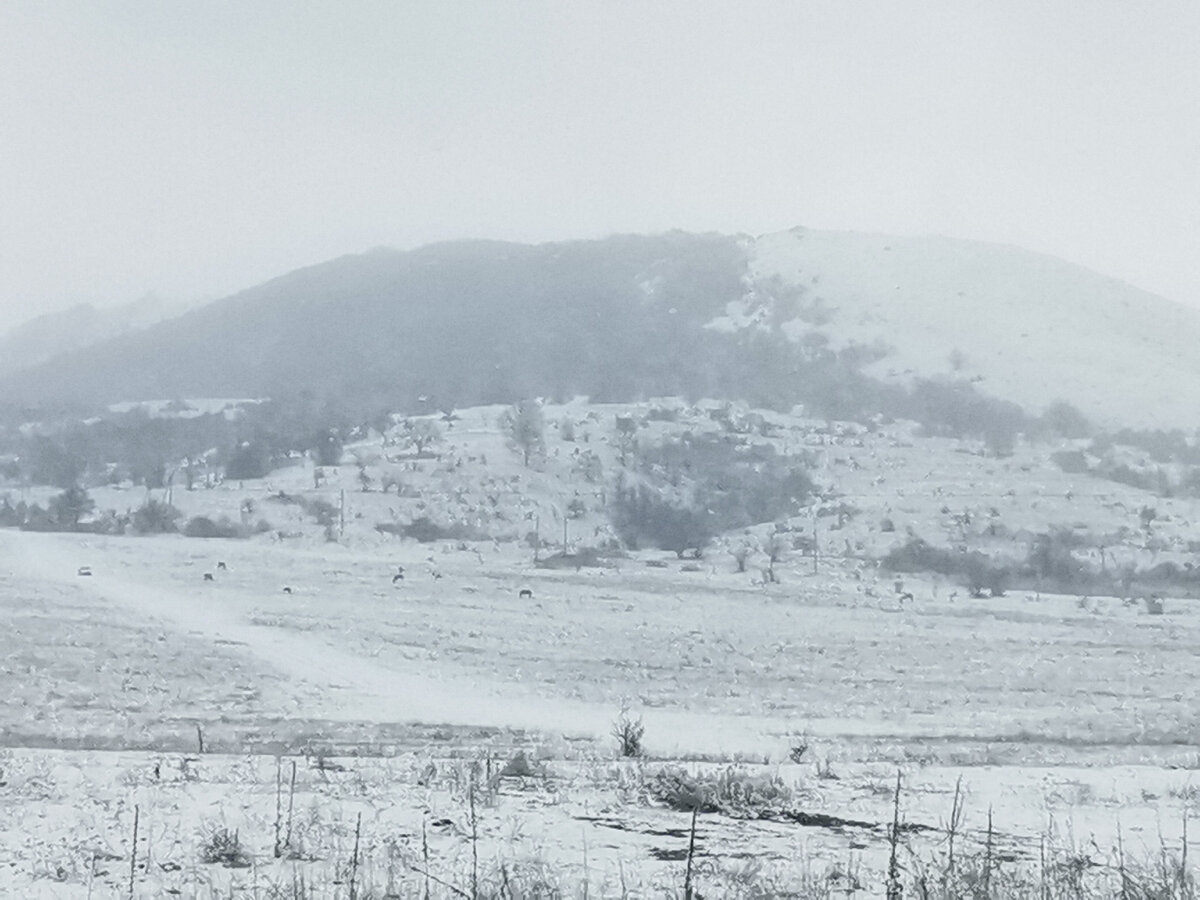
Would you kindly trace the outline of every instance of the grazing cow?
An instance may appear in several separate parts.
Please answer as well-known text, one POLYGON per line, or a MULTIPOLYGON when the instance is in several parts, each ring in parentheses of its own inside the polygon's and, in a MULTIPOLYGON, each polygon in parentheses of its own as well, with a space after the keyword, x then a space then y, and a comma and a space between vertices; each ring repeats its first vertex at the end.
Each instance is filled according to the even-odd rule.
POLYGON ((219 561, 217 565, 217 570, 227 570, 227 564, 223 561, 219 561))
POLYGON ((283 592, 287 594, 292 594, 292 588, 289 586, 284 586, 283 588, 283 592))
POLYGON ((214 575, 211 573, 204 573, 203 578, 204 582, 210 582, 214 581, 214 575))
POLYGON ((529 589, 522 589, 519 593, 519 597, 523 599, 533 599, 533 592, 529 589))

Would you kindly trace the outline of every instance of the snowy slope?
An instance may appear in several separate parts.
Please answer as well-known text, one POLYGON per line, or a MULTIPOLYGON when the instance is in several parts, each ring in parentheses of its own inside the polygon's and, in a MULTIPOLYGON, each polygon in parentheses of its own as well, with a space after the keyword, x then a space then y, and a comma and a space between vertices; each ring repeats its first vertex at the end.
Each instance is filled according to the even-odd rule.
POLYGON ((757 278, 776 276, 804 288, 809 299, 820 298, 835 315, 824 329, 836 343, 884 341, 893 352, 873 367, 873 374, 897 377, 950 373, 954 359, 962 376, 975 379, 980 390, 1036 410, 1059 398, 1068 400, 1096 421, 1109 425, 1195 429, 1200 420, 1200 312, 1059 259, 1010 247, 935 237, 904 237, 797 229, 759 237, 751 245, 753 275, 757 278))

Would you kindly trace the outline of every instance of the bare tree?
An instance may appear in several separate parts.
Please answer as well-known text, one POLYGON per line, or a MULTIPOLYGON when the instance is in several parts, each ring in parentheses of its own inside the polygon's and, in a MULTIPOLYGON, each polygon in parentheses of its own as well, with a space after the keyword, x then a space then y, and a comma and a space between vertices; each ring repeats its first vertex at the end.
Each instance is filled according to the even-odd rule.
POLYGON ((616 416, 616 425, 617 446, 619 454, 619 460, 622 465, 626 465, 629 455, 636 451, 637 445, 636 433, 637 429, 637 421, 631 416, 616 416))
POLYGON ((790 548, 787 537, 784 533, 776 531, 770 536, 766 543, 765 550, 768 556, 768 564, 767 573, 770 583, 778 583, 778 579, 775 573, 775 564, 780 561, 790 548))
POLYGON ((515 404, 501 415, 500 426, 507 432, 514 445, 523 455, 524 465, 528 468, 531 456, 545 452, 545 420, 540 402, 535 399, 526 399, 515 404))
POLYGON ((739 574, 746 572, 747 562, 753 550, 749 541, 743 540, 734 546, 731 552, 737 566, 736 570, 739 574))
POLYGON ((424 454, 429 447, 443 440, 443 434, 439 425, 432 419, 422 418, 406 420, 404 424, 404 437, 415 449, 418 455, 424 454))
POLYGON ((80 519, 95 510, 95 504, 85 489, 78 485, 73 485, 50 500, 48 505, 50 514, 54 520, 59 526, 73 531, 77 529, 80 519))

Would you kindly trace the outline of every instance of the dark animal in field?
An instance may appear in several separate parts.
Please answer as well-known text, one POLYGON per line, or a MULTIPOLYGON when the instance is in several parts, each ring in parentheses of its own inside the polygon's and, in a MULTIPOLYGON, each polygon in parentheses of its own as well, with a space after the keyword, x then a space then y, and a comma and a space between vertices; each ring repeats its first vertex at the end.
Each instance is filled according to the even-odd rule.
POLYGON ((289 586, 284 586, 283 588, 283 592, 287 594, 292 594, 292 588, 289 586))
POLYGON ((902 603, 907 600, 908 601, 913 601, 914 597, 912 593, 908 592, 905 592, 899 595, 899 601, 902 603))
POLYGON ((211 573, 204 573, 203 578, 204 582, 210 582, 214 581, 214 575, 211 573))
POLYGON ((392 583, 395 584, 404 580, 404 566, 397 566, 397 572, 392 578, 392 583))
POLYGON ((522 589, 519 593, 519 597, 523 599, 533 599, 533 592, 529 589, 522 589))
POLYGON ((81 566, 77 571, 77 576, 92 576, 92 571, 89 566, 81 566))
POLYGON ((223 561, 219 561, 217 565, 217 570, 227 570, 227 564, 223 561))

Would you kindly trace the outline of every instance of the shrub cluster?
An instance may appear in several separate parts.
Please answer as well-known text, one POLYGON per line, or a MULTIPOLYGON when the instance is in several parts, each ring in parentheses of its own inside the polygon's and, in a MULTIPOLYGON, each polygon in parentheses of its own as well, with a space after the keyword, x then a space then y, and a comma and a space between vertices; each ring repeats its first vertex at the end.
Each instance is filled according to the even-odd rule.
POLYGON ((903 544, 892 549, 881 561, 885 569, 896 572, 931 572, 955 577, 976 596, 999 596, 1011 588, 1083 595, 1133 596, 1135 590, 1181 593, 1188 596, 1200 594, 1200 568, 1189 562, 1182 565, 1165 560, 1149 568, 1137 570, 1130 567, 1114 572, 1096 568, 1080 559, 1073 552, 1082 545, 1081 538, 1067 529, 1056 529, 1036 536, 1030 544, 1023 560, 1004 560, 979 552, 935 547, 918 537, 912 537, 903 544))
POLYGON ((794 515, 814 491, 806 456, 783 456, 769 443, 757 444, 741 436, 725 434, 695 434, 689 433, 648 446, 633 445, 636 479, 619 478, 610 506, 610 518, 617 534, 630 547, 654 546, 682 556, 690 550, 699 555, 716 533, 782 519, 794 515))
POLYGON ((415 540, 421 543, 430 543, 444 540, 463 541, 475 541, 492 540, 492 534, 469 523, 455 522, 443 525, 426 516, 420 516, 407 523, 377 523, 374 527, 377 532, 415 540))
POLYGON ((694 808, 703 813, 719 812, 735 817, 752 818, 775 812, 787 811, 793 801, 794 791, 778 775, 766 773, 756 774, 731 766, 715 773, 692 774, 682 767, 670 766, 656 771, 648 780, 647 786, 650 797, 674 810, 691 812, 694 808))
POLYGON ((215 521, 207 517, 197 516, 188 520, 183 531, 186 536, 192 538, 243 538, 248 536, 249 530, 234 522, 226 516, 222 516, 215 521))
POLYGON ((212 827, 201 838, 199 853, 200 861, 205 864, 219 864, 229 868, 249 868, 252 863, 252 858, 241 842, 239 833, 224 827, 212 827))
POLYGON ((891 550, 883 559, 883 564, 886 569, 897 572, 930 572, 960 577, 973 596, 1002 596, 1007 589, 1011 573, 1010 567, 995 561, 982 552, 957 550, 934 547, 919 537, 912 537, 904 544, 891 550))

